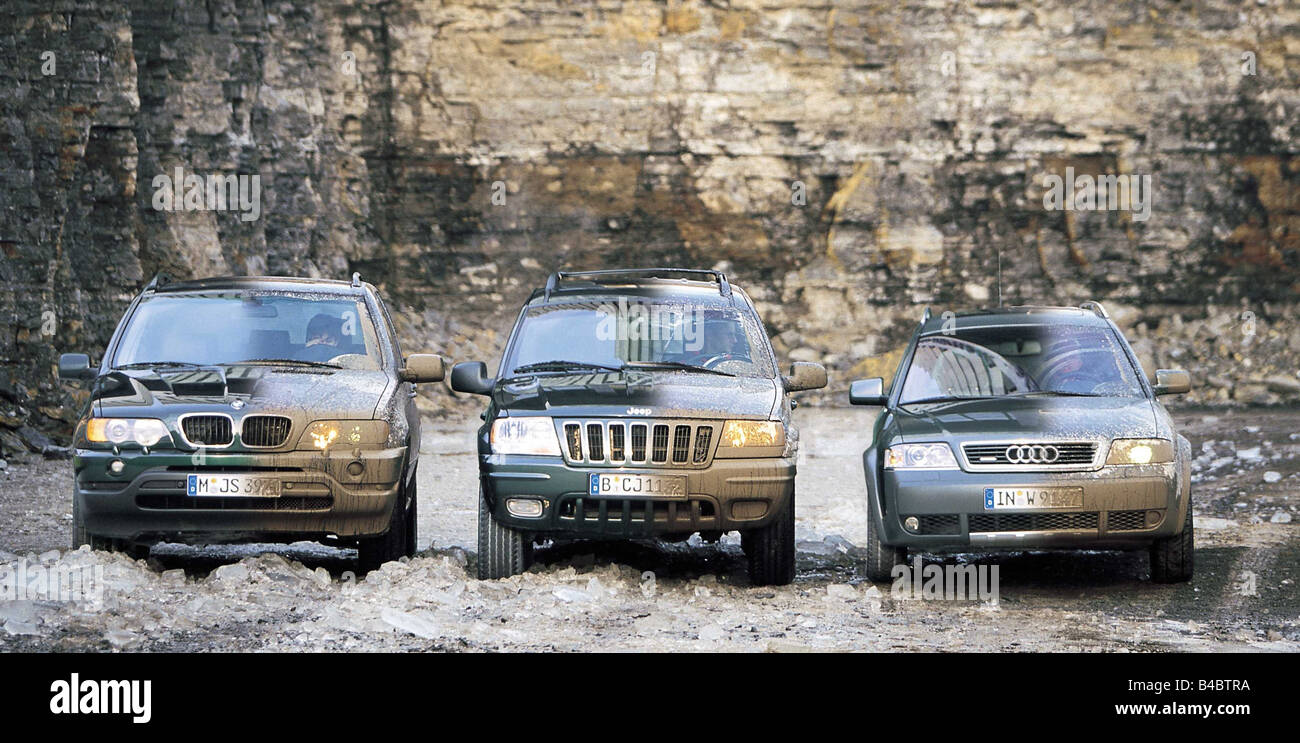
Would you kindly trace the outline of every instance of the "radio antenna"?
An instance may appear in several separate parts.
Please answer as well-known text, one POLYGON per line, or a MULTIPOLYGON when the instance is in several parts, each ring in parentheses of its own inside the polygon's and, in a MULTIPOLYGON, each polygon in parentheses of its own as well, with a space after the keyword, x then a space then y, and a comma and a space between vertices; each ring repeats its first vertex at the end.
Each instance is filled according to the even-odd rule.
POLYGON ((998 277, 997 281, 998 289, 998 306, 1003 307, 1002 288, 1002 276, 1001 259, 1000 244, 997 248, 997 263, 998 277))

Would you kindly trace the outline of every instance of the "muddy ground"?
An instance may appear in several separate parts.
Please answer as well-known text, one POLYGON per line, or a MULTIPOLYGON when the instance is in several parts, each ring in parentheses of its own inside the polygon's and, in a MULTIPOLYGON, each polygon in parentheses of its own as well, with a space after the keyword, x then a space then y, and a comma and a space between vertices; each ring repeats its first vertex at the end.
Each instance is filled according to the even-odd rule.
POLYGON ((998 602, 895 599, 888 584, 865 581, 858 569, 865 525, 860 455, 870 423, 868 410, 803 408, 795 413, 804 435, 798 498, 798 578, 791 587, 759 588, 748 585, 738 537, 730 535, 717 544, 582 544, 538 551, 539 565, 522 577, 484 582, 471 578, 475 535, 475 463, 470 449, 477 419, 428 422, 420 469, 420 555, 354 581, 352 553, 320 546, 194 548, 171 545, 156 547, 147 563, 108 553, 68 552, 70 463, 49 461, 0 472, 0 562, 103 566, 107 588, 102 606, 0 599, 0 651, 150 650, 528 650, 532 651, 707 650, 765 651, 838 650, 1100 650, 1145 652, 1179 650, 1300 650, 1300 412, 1184 410, 1176 415, 1194 450, 1197 575, 1190 585, 1150 584, 1146 553, 1026 553, 925 557, 926 563, 963 561, 999 568, 998 602))

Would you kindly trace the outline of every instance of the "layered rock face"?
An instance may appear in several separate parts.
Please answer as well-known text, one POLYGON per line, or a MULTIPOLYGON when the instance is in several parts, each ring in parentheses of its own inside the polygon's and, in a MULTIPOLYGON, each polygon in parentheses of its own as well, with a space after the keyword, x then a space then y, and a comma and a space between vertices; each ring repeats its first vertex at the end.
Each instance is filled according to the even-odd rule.
POLYGON ((0 410, 10 446, 22 424, 65 438, 78 393, 52 378, 59 351, 101 351, 132 294, 152 275, 289 274, 343 278, 358 270, 395 304, 409 350, 440 351, 460 360, 495 356, 518 303, 555 268, 667 265, 726 268, 757 299, 783 359, 827 361, 837 402, 850 377, 889 372, 924 305, 939 312, 992 304, 1104 302, 1127 329, 1148 365, 1188 367, 1199 375, 1196 401, 1274 402, 1297 399, 1300 381, 1300 9, 1283 3, 941 2, 430 2, 12 1, 0 11, 0 281, 4 281, 0 410), (1050 210, 1043 206, 1047 175, 1150 175, 1149 209, 1050 210), (260 210, 156 209, 158 175, 259 175, 260 210))

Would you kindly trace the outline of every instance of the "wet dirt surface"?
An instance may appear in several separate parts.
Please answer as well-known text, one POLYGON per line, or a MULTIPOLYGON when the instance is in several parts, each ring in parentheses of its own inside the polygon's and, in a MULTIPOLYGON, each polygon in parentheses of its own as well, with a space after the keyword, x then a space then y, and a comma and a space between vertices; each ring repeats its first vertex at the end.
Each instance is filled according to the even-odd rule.
POLYGON ((895 599, 889 583, 871 584, 858 571, 866 521, 860 457, 870 425, 870 410, 802 408, 794 413, 803 433, 798 489, 798 578, 792 587, 750 587, 736 534, 716 544, 578 543, 538 550, 539 564, 526 575, 499 581, 474 580, 476 467, 470 446, 478 420, 426 421, 420 472, 420 555, 357 580, 350 573, 355 553, 317 545, 214 547, 157 546, 147 563, 104 552, 67 552, 71 524, 68 461, 49 461, 0 472, 0 563, 100 568, 106 588, 101 606, 0 598, 0 651, 205 650, 605 650, 771 650, 1100 650, 1146 652, 1178 650, 1300 650, 1300 433, 1300 412, 1272 410, 1185 410, 1174 414, 1193 447, 1197 577, 1189 585, 1150 584, 1146 552, 1006 553, 921 558, 928 564, 998 567, 998 602, 895 599))

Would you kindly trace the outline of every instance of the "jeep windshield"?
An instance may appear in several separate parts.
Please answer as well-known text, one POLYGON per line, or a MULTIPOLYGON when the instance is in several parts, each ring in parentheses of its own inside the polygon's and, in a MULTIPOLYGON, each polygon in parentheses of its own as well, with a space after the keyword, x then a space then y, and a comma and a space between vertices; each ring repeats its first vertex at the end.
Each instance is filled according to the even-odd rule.
POLYGON ((514 337, 501 370, 502 377, 542 371, 567 372, 632 368, 652 372, 719 373, 728 375, 772 378, 774 366, 764 344, 758 340, 759 328, 747 315, 729 304, 634 297, 531 307, 526 313, 514 337))
POLYGON ((1027 396, 1111 396, 1138 397, 1144 392, 1128 357, 1109 328, 1063 324, 972 328, 921 337, 905 376, 899 404, 1027 396))
POLYGON ((382 367, 374 326, 364 300, 339 294, 302 292, 291 294, 245 290, 226 290, 205 292, 181 292, 153 295, 143 298, 131 316, 113 359, 114 368, 139 368, 194 365, 271 364, 375 370, 382 367))

